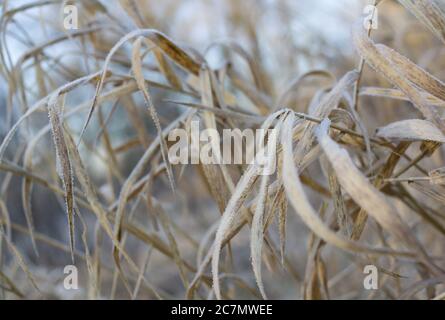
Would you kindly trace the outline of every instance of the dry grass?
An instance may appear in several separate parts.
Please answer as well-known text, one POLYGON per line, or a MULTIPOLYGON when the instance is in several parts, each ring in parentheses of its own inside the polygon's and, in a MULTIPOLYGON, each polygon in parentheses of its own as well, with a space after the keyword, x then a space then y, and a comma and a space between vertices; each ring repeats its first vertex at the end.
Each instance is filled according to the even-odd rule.
MULTIPOLYGON (((378 30, 365 31, 360 16, 352 26, 350 48, 359 53, 352 56, 328 46, 321 36, 310 45, 294 42, 293 34, 266 40, 260 31, 265 3, 256 1, 257 8, 243 1, 226 1, 224 21, 240 39, 201 44, 195 49, 162 33, 181 33, 173 28, 180 1, 167 1, 163 12, 156 15, 150 8, 155 1, 119 0, 114 7, 95 1, 69 1, 33 0, 17 6, 11 1, 3 1, 0 24, 1 44, 1 72, 7 91, 4 116, 5 133, 0 146, 1 195, 0 200, 0 297, 5 298, 59 298, 232 299, 237 298, 334 299, 443 299, 445 286, 445 199, 444 195, 445 89, 443 68, 445 37, 445 15, 441 1, 425 0, 378 1, 380 24, 378 30), (247 128, 274 128, 278 133, 275 151, 266 157, 277 162, 276 175, 263 176, 258 165, 200 165, 177 166, 169 164, 167 134, 176 128, 190 129, 193 118, 202 120, 202 129, 247 128), (62 3, 75 3, 82 10, 80 30, 64 31, 43 13, 56 13, 62 3), (78 265, 82 290, 73 293, 62 289, 64 264, 78 265), (379 269, 379 290, 367 291, 363 288, 363 266, 373 264, 379 269), (47 232, 36 227, 36 221, 49 221, 50 211, 65 212, 64 224, 47 232), (20 16, 30 17, 46 36, 45 42, 34 43, 33 32, 20 25, 20 16), (26 48, 17 58, 11 50, 11 39, 26 48), (219 66, 213 66, 210 52, 217 52, 219 66), (48 256, 58 256, 57 263, 49 263, 48 256), (64 53, 52 54, 55 46, 64 53)), ((291 1, 277 1, 272 7, 284 29, 293 25, 287 10, 291 1)))

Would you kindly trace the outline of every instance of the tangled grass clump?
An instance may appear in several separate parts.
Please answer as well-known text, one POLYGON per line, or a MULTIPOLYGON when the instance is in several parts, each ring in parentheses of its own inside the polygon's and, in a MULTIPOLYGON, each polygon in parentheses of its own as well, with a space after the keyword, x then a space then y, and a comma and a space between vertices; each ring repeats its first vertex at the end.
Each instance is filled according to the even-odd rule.
MULTIPOLYGON (((445 299, 445 162, 444 81, 445 15, 440 1, 426 0, 376 1, 380 24, 377 30, 364 30, 361 16, 353 26, 350 47, 358 53, 359 61, 334 47, 329 50, 321 37, 318 50, 300 44, 289 34, 277 45, 268 45, 258 28, 267 16, 255 16, 268 5, 258 0, 258 10, 246 10, 249 1, 226 1, 225 6, 231 28, 245 41, 224 40, 212 42, 206 50, 199 50, 166 36, 174 34, 175 8, 179 1, 166 1, 168 8, 158 18, 150 8, 154 1, 119 0, 113 5, 98 1, 33 0, 15 7, 12 1, 3 1, 0 24, 1 42, 1 74, 7 90, 4 117, 4 133, 0 146, 0 297, 5 298, 71 298, 61 285, 64 265, 73 264, 80 269, 81 289, 74 298, 218 299, 253 298, 336 299, 445 299), (264 141, 275 144, 267 158, 278 166, 274 175, 262 175, 258 163, 243 165, 212 164, 172 165, 168 158, 168 134, 178 127, 190 132, 192 119, 200 119, 203 129, 274 129, 278 134, 276 141, 263 136, 264 141), (72 3, 82 10, 80 30, 66 31, 40 17, 46 40, 35 44, 33 31, 21 27, 19 17, 58 9, 72 3), (379 273, 378 290, 368 291, 363 288, 363 267, 375 264, 379 273), (62 223, 42 227, 62 211, 66 214, 62 223), (14 40, 27 48, 17 57, 10 45, 14 40), (279 67, 263 55, 271 51, 280 56, 279 67), (282 85, 280 73, 287 68, 292 78, 282 85)), ((278 1, 272 9, 287 24, 286 10, 292 1, 278 1)))

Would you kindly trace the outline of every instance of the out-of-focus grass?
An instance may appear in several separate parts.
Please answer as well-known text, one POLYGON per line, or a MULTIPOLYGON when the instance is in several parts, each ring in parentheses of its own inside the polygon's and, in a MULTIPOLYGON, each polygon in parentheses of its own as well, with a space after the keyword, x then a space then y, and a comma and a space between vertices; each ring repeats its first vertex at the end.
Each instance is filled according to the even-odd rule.
POLYGON ((106 1, 35 1, 3 1, 1 9, 1 72, 5 97, 1 110, 3 138, 0 147, 0 296, 5 299, 26 298, 50 298, 199 299, 216 298, 355 299, 444 298, 444 156, 445 126, 443 120, 445 93, 442 70, 445 38, 444 4, 430 0, 377 1, 378 29, 363 30, 362 3, 346 8, 347 1, 317 1, 300 6, 294 1, 106 1), (259 168, 254 165, 171 165, 167 160, 167 134, 178 127, 190 130, 191 119, 202 119, 203 129, 259 128, 264 122, 279 132, 276 153, 266 155, 277 160, 277 173, 261 177, 259 168), (75 5, 79 11, 79 30, 65 30, 61 23, 63 5, 75 5), (74 264, 79 268, 80 290, 72 291, 63 289, 64 265, 74 264), (368 291, 363 288, 364 265, 375 265, 379 272, 379 290, 368 291))

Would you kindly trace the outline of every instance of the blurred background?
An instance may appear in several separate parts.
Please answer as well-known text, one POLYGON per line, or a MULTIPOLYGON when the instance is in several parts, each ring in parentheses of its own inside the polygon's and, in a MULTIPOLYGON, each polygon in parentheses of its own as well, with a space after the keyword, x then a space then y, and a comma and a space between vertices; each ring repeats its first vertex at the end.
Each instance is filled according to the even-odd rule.
MULTIPOLYGON (((143 27, 156 29, 167 35, 188 52, 202 55, 214 70, 230 62, 242 78, 250 79, 249 67, 242 55, 245 51, 263 74, 263 100, 272 105, 295 79, 312 70, 326 70, 338 78, 359 65, 359 59, 352 44, 351 27, 364 18, 363 9, 373 1, 347 0, 211 0, 63 1, 3 0, 0 6, 1 21, 0 134, 1 141, 20 116, 31 106, 56 88, 79 77, 99 71, 108 52, 121 37, 138 27, 137 21, 143 21, 143 27), (79 30, 63 30, 63 4, 78 7, 79 30), (20 71, 21 86, 11 83, 9 75, 20 71), (72 35, 79 31, 104 27, 100 32, 81 35, 72 35), (241 55, 227 49, 227 44, 239 44, 241 55), (30 53, 35 47, 55 40, 37 54, 30 53), (135 4, 137 9, 129 12, 128 7, 135 4)), ((31 203, 36 234, 40 237, 38 242, 39 256, 34 253, 27 229, 22 200, 22 176, 0 171, 0 196, 13 224, 12 239, 47 298, 130 298, 123 284, 116 279, 110 244, 104 235, 98 236, 96 220, 86 214, 83 222, 76 218, 76 247, 85 254, 82 232, 86 233, 92 256, 99 254, 101 259, 100 290, 91 294, 90 281, 85 263, 79 260, 81 290, 68 292, 62 287, 63 267, 71 263, 67 222, 63 197, 57 196, 42 185, 34 184, 31 203), (101 242, 102 251, 96 252, 97 242, 101 242)), ((165 176, 155 180, 151 191, 167 213, 177 236, 182 258, 195 265, 197 246, 221 214, 207 190, 208 186, 195 174, 196 168, 186 167, 177 182, 180 192, 174 200, 165 176)), ((383 1, 379 11, 379 28, 371 33, 375 40, 396 49, 440 78, 444 76, 444 47, 396 1, 383 1)), ((144 151, 144 145, 129 146, 128 141, 136 139, 141 130, 152 140, 156 135, 156 131, 146 111, 141 94, 136 93, 115 103, 107 101, 101 109, 102 117, 112 114, 108 121, 108 134, 114 150, 127 148, 116 156, 121 177, 127 177, 144 151)), ((307 245, 307 228, 292 214, 288 227, 288 257, 293 267, 291 272, 271 263, 264 268, 263 274, 271 299, 302 299, 301 288, 306 262, 300 255, 307 245)), ((168 298, 184 298, 185 290, 175 263, 139 239, 129 236, 126 245, 138 265, 145 265, 148 280, 168 298)), ((100 117, 94 117, 84 137, 85 143, 79 150, 104 203, 111 205, 118 198, 120 185, 110 181, 109 158, 101 134, 100 117)), ((329 250, 326 267, 331 277, 332 295, 339 299, 367 297, 368 293, 363 292, 360 268, 349 267, 341 251, 329 250)), ((245 285, 233 287, 238 298, 253 298, 256 287, 249 257, 249 232, 246 228, 232 241, 232 248, 235 259, 231 273, 242 279, 245 285)), ((362 98, 360 113, 369 131, 400 118, 401 111, 408 115, 405 101, 395 104, 384 99, 362 98)), ((26 143, 48 124, 48 116, 43 108, 29 118, 12 140, 5 154, 6 159, 23 167, 23 154, 26 143)), ((50 181, 57 181, 55 153, 50 134, 46 134, 36 146, 33 157, 33 172, 50 181)), ((192 99, 184 95, 154 86, 150 91, 164 127, 185 108, 166 103, 164 99, 192 99)), ((309 80, 284 100, 285 106, 303 112, 318 88, 330 86, 324 78, 309 80)), ((30 298, 42 298, 40 294, 33 289, 14 257, 3 250, 1 264, 3 272, 16 280, 19 288, 30 298)), ((110 67, 123 76, 129 73, 131 48, 130 43, 116 54, 110 67)), ((144 208, 134 205, 132 211, 138 225, 167 241, 168 233, 154 229, 144 208)), ((92 98, 95 86, 85 86, 66 97, 65 108, 69 109, 92 98)), ((160 84, 166 84, 164 77, 157 69, 154 55, 148 55, 143 64, 147 68, 146 78, 160 84)), ((67 126, 77 133, 85 121, 86 113, 82 111, 67 120, 67 126)), ((384 85, 384 81, 365 67, 363 85, 384 85)), ((138 298, 154 298, 152 291, 141 288, 138 298)), ((240 92, 239 99, 249 105, 249 99, 240 92)), ((387 293, 377 293, 377 297, 388 298, 387 293)), ((2 298, 13 296, 3 291, 2 298)), ((416 115, 416 111, 410 107, 410 115, 416 115)), ((311 168, 315 177, 317 168, 311 168)))

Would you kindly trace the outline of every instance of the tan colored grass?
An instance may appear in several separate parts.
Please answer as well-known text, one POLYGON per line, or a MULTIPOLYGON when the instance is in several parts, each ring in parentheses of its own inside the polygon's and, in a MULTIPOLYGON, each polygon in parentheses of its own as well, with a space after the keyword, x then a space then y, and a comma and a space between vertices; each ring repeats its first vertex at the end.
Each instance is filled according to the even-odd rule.
MULTIPOLYGON (((85 268, 87 298, 117 297, 165 299, 183 297, 190 299, 277 298, 337 299, 348 293, 354 298, 444 298, 445 234, 444 196, 445 85, 433 63, 425 69, 411 52, 411 47, 396 46, 406 34, 383 25, 376 33, 363 29, 361 20, 352 26, 352 42, 360 59, 357 68, 335 56, 340 62, 329 70, 316 69, 296 75, 283 86, 260 59, 261 38, 252 16, 242 16, 242 3, 229 1, 233 24, 243 30, 252 43, 252 54, 243 43, 217 40, 207 50, 221 49, 231 59, 215 70, 206 59, 206 54, 169 38, 158 29, 168 29, 137 1, 119 1, 118 11, 130 18, 131 30, 117 22, 120 17, 99 2, 72 1, 90 13, 83 19, 93 19, 99 11, 105 20, 31 46, 12 65, 7 47, 1 51, 1 75, 7 85, 6 132, 0 145, 1 188, 0 201, 0 281, 2 298, 46 298, 45 281, 36 277, 24 249, 14 242, 13 232, 30 237, 35 254, 47 249, 68 252, 74 264, 85 268), (177 128, 189 129, 193 118, 202 119, 201 129, 246 128, 274 128, 279 132, 276 152, 266 156, 277 163, 277 173, 262 177, 259 164, 172 166, 168 160, 168 133, 177 128), (37 188, 65 202, 67 243, 63 243, 37 231, 33 194, 37 188), (62 72, 64 64, 44 52, 59 44, 78 44, 85 52, 77 58, 94 60, 94 70, 62 72), (21 199, 27 227, 12 222, 18 213, 9 211, 7 192, 13 176, 21 180, 21 199), (363 293, 361 278, 364 264, 375 264, 381 273, 381 292, 363 293), (112 121, 121 105, 130 116, 119 121, 128 123, 134 137, 116 137, 112 121), (73 107, 66 102, 81 90, 95 92, 73 107), (175 281, 175 294, 171 295, 158 279, 166 275, 175 281), (197 213, 183 203, 193 201, 211 204, 197 213), (50 156, 39 156, 39 146, 51 141, 50 156), (30 69, 36 72, 37 88, 24 80, 30 69), (34 125, 41 111, 49 115, 47 125, 34 125), (251 264, 244 270, 240 264, 249 248, 251 264), (102 170, 99 179, 92 166, 92 158, 100 162, 102 170), (382 33, 399 41, 380 43, 382 33), (358 279, 341 276, 349 270, 355 270, 358 279), (62 76, 64 84, 60 85, 51 77, 62 76), (49 69, 46 59, 56 65, 49 69), (125 160, 137 153, 137 159, 125 160)), ((376 1, 378 8, 390 7, 403 17, 407 8, 409 24, 415 19, 431 34, 432 52, 443 58, 445 38, 445 14, 434 0, 411 1, 399 0, 403 7, 389 1, 376 1)), ((36 8, 60 7, 59 1, 37 1, 14 8, 11 1, 3 2, 0 32, 3 42, 14 18, 36 8)), ((211 140, 217 159, 219 143, 211 140)))

